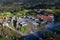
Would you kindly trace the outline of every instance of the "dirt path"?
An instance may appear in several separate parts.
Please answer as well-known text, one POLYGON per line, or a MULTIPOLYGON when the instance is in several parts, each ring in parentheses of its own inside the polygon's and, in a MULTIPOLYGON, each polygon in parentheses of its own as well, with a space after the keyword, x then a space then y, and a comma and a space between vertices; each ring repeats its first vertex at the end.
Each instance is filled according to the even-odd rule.
POLYGON ((28 35, 21 32, 16 30, 11 27, 5 26, 10 29, 14 32, 21 35, 21 36, 25 36, 28 35))

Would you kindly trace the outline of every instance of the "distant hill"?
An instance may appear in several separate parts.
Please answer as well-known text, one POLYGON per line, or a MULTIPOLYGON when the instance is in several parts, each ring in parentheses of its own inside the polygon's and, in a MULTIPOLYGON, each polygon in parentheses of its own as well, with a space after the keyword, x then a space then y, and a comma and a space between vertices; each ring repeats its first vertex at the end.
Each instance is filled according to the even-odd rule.
POLYGON ((48 5, 56 3, 60 3, 60 0, 0 0, 0 5, 7 6, 8 5, 12 6, 10 5, 16 5, 28 7, 37 5, 42 4, 48 4, 48 5))

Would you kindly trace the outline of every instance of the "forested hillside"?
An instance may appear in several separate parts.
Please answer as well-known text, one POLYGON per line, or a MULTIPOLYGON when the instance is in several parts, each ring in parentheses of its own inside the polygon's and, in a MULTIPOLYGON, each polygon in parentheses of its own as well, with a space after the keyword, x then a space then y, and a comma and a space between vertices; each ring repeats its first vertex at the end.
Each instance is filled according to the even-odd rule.
POLYGON ((31 7, 29 6, 34 6, 40 4, 51 4, 58 3, 60 1, 58 0, 0 0, 0 4, 3 5, 19 5, 28 6, 31 7))

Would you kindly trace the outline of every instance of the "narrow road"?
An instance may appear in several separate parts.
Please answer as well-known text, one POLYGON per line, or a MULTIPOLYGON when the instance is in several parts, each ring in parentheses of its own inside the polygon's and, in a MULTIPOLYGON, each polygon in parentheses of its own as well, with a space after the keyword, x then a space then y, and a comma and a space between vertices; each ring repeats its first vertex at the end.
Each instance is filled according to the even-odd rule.
POLYGON ((11 27, 5 26, 10 29, 14 32, 21 35, 21 36, 25 36, 29 34, 25 34, 21 32, 16 30, 11 27))

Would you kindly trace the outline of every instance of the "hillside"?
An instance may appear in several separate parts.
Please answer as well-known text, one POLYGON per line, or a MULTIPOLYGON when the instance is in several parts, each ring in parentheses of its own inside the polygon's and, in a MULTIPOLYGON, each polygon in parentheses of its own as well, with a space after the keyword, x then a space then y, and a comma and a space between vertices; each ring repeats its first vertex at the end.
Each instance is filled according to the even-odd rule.
POLYGON ((49 4, 47 5, 58 3, 60 1, 58 0, 49 0, 51 1, 47 0, 0 0, 0 5, 6 6, 11 5, 16 5, 23 6, 27 6, 28 7, 37 5, 42 4, 49 4))

